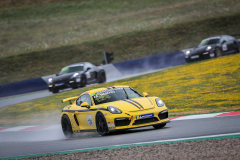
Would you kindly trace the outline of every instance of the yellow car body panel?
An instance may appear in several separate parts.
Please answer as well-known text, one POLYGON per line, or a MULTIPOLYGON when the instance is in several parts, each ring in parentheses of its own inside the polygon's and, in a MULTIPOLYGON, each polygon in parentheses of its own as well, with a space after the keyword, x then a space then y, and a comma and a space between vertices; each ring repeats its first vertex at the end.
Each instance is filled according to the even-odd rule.
POLYGON ((119 88, 125 88, 130 86, 115 86, 113 87, 109 87, 96 89, 82 93, 79 97, 86 94, 90 96, 92 103, 91 107, 84 107, 78 106, 76 101, 77 97, 72 97, 62 100, 62 102, 66 102, 70 100, 76 100, 72 104, 67 106, 63 108, 61 116, 66 115, 68 116, 71 123, 72 130, 74 134, 85 132, 93 132, 97 131, 96 120, 96 115, 99 111, 104 115, 109 131, 124 129, 128 129, 147 126, 160 124, 169 122, 168 115, 168 110, 165 104, 159 108, 156 102, 157 97, 144 97, 134 98, 122 100, 99 104, 100 105, 95 105, 94 100, 92 95, 97 92, 119 88), (116 114, 112 113, 108 110, 108 106, 113 106, 119 109, 123 113, 116 114), (145 116, 152 116, 153 121, 146 121, 145 116), (162 120, 159 115, 162 111, 165 116, 162 120), (128 125, 122 125, 119 123, 123 123, 124 120, 128 125))

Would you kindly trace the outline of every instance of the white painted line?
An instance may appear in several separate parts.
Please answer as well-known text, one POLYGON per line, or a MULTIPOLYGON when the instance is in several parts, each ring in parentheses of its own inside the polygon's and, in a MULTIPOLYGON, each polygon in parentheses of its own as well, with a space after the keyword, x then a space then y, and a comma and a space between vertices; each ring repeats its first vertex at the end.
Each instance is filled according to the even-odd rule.
POLYGON ((205 114, 197 115, 193 115, 182 117, 177 118, 172 120, 172 121, 177 120, 184 120, 197 119, 208 118, 212 118, 218 115, 223 114, 221 113, 217 113, 213 114, 205 114))
POLYGON ((2 130, 1 132, 5 132, 18 131, 31 127, 35 127, 33 126, 18 126, 20 127, 15 127, 2 130))

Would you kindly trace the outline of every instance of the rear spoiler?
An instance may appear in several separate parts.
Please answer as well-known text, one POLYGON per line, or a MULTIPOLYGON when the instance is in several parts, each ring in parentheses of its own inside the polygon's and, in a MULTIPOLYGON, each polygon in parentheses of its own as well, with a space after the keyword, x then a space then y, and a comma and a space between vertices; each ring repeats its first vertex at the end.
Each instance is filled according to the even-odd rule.
POLYGON ((74 100, 78 98, 78 96, 74 97, 72 97, 61 100, 62 102, 63 103, 69 101, 70 104, 72 104, 71 100, 74 100))
POLYGON ((233 34, 235 35, 230 35, 233 36, 240 36, 240 34, 233 34))

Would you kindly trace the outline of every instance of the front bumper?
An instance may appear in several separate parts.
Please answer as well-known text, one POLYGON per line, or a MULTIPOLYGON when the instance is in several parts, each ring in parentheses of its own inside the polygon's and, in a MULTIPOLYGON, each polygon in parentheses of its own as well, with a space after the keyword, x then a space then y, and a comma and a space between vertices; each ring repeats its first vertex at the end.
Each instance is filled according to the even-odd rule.
POLYGON ((68 81, 64 82, 58 83, 49 84, 48 88, 50 92, 51 91, 52 91, 56 89, 61 90, 68 88, 70 88, 74 86, 78 86, 81 85, 81 79, 76 80, 76 79, 68 81))
POLYGON ((212 51, 206 51, 204 52, 199 54, 185 55, 185 60, 188 62, 196 61, 201 60, 213 58, 215 57, 215 53, 212 51))
POLYGON ((147 111, 143 111, 144 113, 142 114, 149 114, 153 113, 154 115, 153 117, 141 118, 142 119, 137 118, 141 112, 136 113, 132 114, 129 112, 130 113, 125 113, 126 116, 124 116, 124 114, 119 115, 115 114, 108 114, 105 116, 108 126, 109 130, 115 130, 128 129, 142 127, 153 125, 157 125, 163 123, 167 123, 169 122, 168 115, 168 111, 166 107, 164 106, 165 107, 160 107, 156 109, 152 109, 147 111))

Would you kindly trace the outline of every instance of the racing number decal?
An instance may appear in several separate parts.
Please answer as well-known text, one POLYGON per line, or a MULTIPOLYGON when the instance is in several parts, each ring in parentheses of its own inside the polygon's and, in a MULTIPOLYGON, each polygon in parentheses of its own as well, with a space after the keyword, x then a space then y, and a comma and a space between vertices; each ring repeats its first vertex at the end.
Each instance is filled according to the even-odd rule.
POLYGON ((86 77, 89 78, 91 77, 90 72, 86 72, 86 77))
POLYGON ((222 50, 225 51, 227 50, 227 44, 226 43, 222 45, 222 50))
POLYGON ((93 119, 92 121, 92 116, 91 115, 87 115, 87 119, 89 127, 90 126, 94 126, 93 119))

